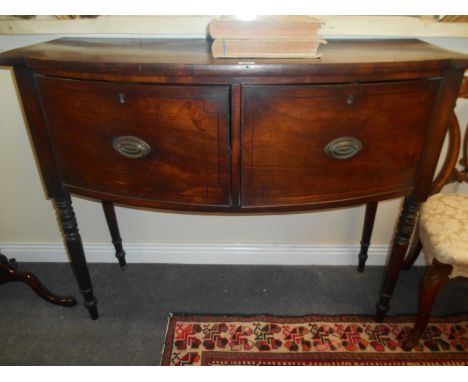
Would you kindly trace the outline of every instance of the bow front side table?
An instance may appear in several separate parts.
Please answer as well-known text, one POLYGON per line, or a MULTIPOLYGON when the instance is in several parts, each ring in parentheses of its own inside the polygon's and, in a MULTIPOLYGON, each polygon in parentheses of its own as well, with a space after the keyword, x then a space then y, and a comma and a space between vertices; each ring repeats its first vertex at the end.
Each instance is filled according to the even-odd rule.
POLYGON ((0 54, 0 65, 12 65, 48 197, 54 200, 72 266, 87 308, 93 320, 99 316, 70 194, 80 195, 102 201, 120 265, 125 267, 125 257, 112 203, 168 210, 244 213, 300 211, 361 205, 405 196, 377 306, 377 319, 384 318, 408 246, 420 203, 426 200, 448 124, 468 60, 466 56, 440 49, 418 40, 332 40, 321 48, 322 59, 213 59, 210 53, 210 41, 202 39, 60 39, 0 54))

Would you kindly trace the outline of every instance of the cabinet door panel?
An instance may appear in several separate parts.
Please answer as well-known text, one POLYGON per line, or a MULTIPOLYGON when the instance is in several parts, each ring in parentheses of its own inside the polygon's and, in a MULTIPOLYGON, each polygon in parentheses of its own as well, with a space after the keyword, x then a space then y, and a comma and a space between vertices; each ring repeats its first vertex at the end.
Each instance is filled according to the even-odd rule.
POLYGON ((260 207, 322 203, 360 199, 373 196, 407 194, 412 188, 417 165, 423 149, 424 142, 439 81, 435 79, 427 80, 390 83, 308 86, 247 86, 243 88, 242 167, 242 205, 246 207, 260 207))
POLYGON ((63 182, 74 189, 142 199, 180 204, 226 206, 230 204, 229 101, 229 88, 224 86, 166 86, 120 83, 110 83, 47 78, 38 76, 38 81, 51 138, 57 157, 63 182), (141 147, 146 145, 147 152, 141 147))

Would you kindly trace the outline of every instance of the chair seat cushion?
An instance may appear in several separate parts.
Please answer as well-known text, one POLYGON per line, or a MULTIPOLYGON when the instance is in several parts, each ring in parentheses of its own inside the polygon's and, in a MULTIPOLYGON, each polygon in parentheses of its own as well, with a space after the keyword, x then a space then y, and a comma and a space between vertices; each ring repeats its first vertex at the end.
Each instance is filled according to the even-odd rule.
POLYGON ((463 276, 468 277, 468 194, 435 194, 428 199, 421 207, 419 227, 420 231, 420 238, 423 245, 425 255, 431 263, 434 258, 443 263, 449 264, 453 266, 451 277, 463 276))

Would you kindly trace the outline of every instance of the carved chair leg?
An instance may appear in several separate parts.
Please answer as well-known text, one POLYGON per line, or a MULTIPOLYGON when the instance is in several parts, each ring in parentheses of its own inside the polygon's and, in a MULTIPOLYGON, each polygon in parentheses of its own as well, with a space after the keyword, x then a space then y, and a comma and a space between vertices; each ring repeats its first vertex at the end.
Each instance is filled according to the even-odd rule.
POLYGON ((410 239, 413 232, 419 207, 419 203, 414 202, 411 197, 406 197, 403 204, 403 208, 399 218, 396 235, 393 241, 390 257, 386 270, 377 307, 376 318, 379 322, 383 320, 384 316, 389 309, 389 303, 393 293, 406 252, 408 248, 410 239))
POLYGON ((68 296, 60 296, 53 293, 44 286, 35 275, 29 272, 25 272, 17 270, 17 264, 14 259, 8 260, 7 257, 0 253, 0 284, 16 281, 25 283, 30 286, 37 295, 52 304, 68 307, 76 306, 76 301, 74 297, 68 296))
POLYGON ((116 253, 115 255, 119 262, 120 266, 122 270, 126 270, 127 268, 125 257, 126 254, 122 246, 122 240, 120 234, 117 220, 115 212, 114 203, 106 201, 102 201, 102 205, 105 216, 112 240, 116 253))
POLYGON ((362 235, 360 252, 358 256, 359 261, 358 268, 358 272, 363 272, 368 255, 367 255, 374 224, 377 208, 378 202, 371 202, 366 205, 365 217, 362 235))
POLYGON ((79 233, 78 227, 70 196, 66 195, 55 199, 54 201, 58 211, 58 215, 72 267, 80 289, 80 293, 84 296, 84 304, 93 320, 98 319, 97 301, 94 296, 90 277, 80 234, 79 233))
POLYGON ((433 304, 438 294, 448 279, 453 267, 450 265, 442 263, 434 259, 433 263, 427 270, 420 284, 419 297, 419 311, 414 326, 405 342, 402 346, 403 349, 409 351, 417 344, 427 325, 429 319, 433 304))

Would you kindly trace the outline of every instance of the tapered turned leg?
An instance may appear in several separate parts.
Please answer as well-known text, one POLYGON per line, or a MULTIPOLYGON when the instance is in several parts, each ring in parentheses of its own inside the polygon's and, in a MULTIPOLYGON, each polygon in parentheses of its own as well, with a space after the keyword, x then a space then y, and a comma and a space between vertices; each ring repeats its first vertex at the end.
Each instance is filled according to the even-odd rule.
POLYGON ((119 262, 121 269, 124 270, 127 268, 125 257, 125 252, 122 246, 122 239, 121 239, 115 212, 114 205, 112 202, 102 201, 102 204, 105 216, 111 236, 112 240, 116 253, 115 255, 119 262))
POLYGON ((363 272, 368 255, 367 255, 370 244, 370 240, 372 233, 378 204, 377 202, 367 203, 365 214, 364 224, 362 236, 360 252, 358 256, 359 262, 358 268, 358 272, 363 272))
POLYGON ((420 285, 419 296, 419 311, 414 326, 405 342, 402 346, 404 350, 410 350, 417 344, 427 325, 429 319, 433 304, 437 296, 444 285, 449 278, 449 276, 452 271, 452 265, 444 264, 434 259, 433 263, 427 270, 420 285))
POLYGON ((59 296, 49 291, 38 279, 35 275, 29 272, 24 272, 18 270, 16 261, 14 259, 8 260, 7 257, 0 253, 0 284, 16 281, 25 283, 30 286, 37 295, 52 304, 68 307, 76 306, 76 299, 70 296, 59 296))
POLYGON ((98 319, 97 301, 93 294, 93 291, 82 242, 79 232, 75 215, 69 194, 55 199, 54 201, 58 211, 58 215, 72 267, 80 289, 80 291, 84 298, 84 304, 93 320, 98 319))
POLYGON ((422 244, 419 238, 419 231, 417 228, 417 224, 416 227, 413 237, 412 244, 408 253, 404 260, 402 267, 403 270, 408 270, 414 263, 418 257, 422 249, 422 244))
POLYGON ((403 204, 403 208, 400 216, 395 237, 393 241, 392 247, 388 264, 386 269, 379 300, 377 305, 376 320, 380 322, 383 320, 384 316, 389 309, 389 303, 392 296, 405 255, 407 251, 416 220, 419 204, 414 202, 411 197, 406 197, 403 204))

